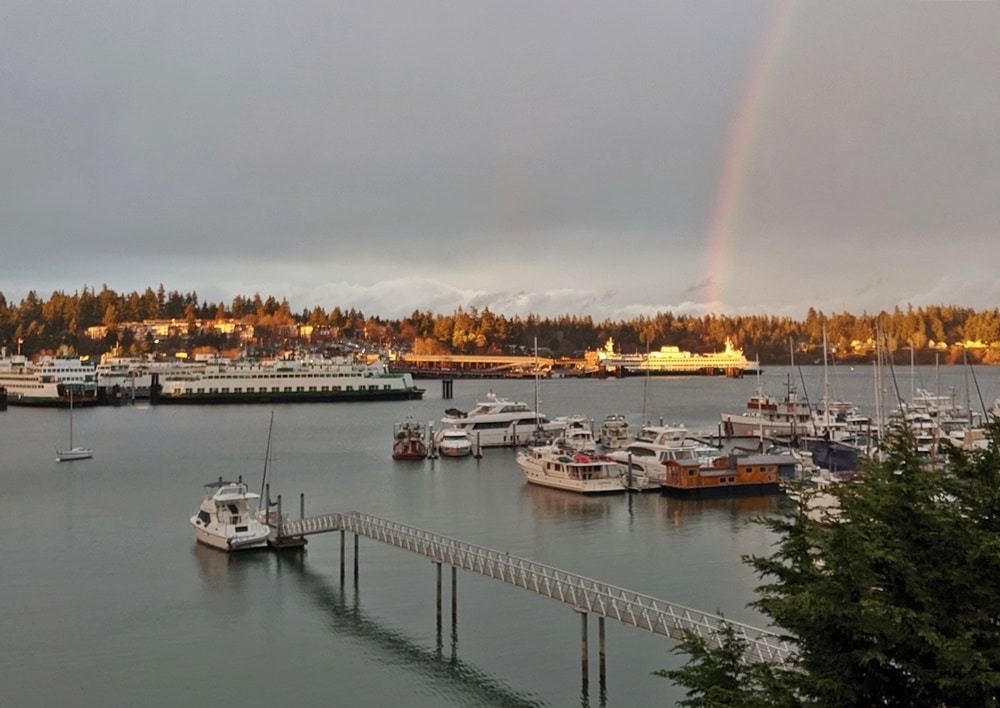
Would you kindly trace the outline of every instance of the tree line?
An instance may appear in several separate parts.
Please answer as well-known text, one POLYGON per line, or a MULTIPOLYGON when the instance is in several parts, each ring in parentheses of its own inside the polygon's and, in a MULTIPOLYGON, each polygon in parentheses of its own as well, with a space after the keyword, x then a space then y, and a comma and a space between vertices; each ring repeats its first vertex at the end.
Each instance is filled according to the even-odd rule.
POLYGON ((898 363, 983 363, 1000 364, 1000 309, 981 311, 950 305, 899 308, 877 313, 825 313, 811 308, 803 321, 770 315, 678 315, 668 311, 621 321, 576 315, 543 318, 535 314, 507 316, 473 306, 445 314, 415 310, 407 318, 389 319, 351 309, 315 307, 294 313, 285 298, 237 295, 230 303, 201 301, 196 292, 167 291, 161 283, 157 289, 148 286, 143 292, 118 293, 105 285, 99 290, 88 287, 72 294, 56 290, 46 300, 33 291, 15 304, 0 293, 0 342, 12 352, 19 344, 25 354, 64 352, 97 355, 115 346, 135 354, 150 350, 150 342, 135 341, 119 327, 122 323, 169 319, 192 323, 186 345, 224 348, 235 344, 217 333, 196 331, 194 321, 236 319, 253 326, 254 340, 265 346, 287 340, 289 328, 308 324, 313 332, 334 338, 368 342, 373 347, 409 350, 416 353, 491 354, 537 346, 548 355, 572 357, 603 346, 611 337, 621 353, 641 352, 669 344, 698 354, 721 350, 728 338, 750 358, 765 364, 787 363, 793 355, 797 363, 811 364, 822 361, 825 337, 828 356, 842 362, 871 361, 877 339, 898 363), (108 335, 96 341, 86 336, 87 327, 105 326, 108 335), (982 345, 967 349, 967 342, 982 345))

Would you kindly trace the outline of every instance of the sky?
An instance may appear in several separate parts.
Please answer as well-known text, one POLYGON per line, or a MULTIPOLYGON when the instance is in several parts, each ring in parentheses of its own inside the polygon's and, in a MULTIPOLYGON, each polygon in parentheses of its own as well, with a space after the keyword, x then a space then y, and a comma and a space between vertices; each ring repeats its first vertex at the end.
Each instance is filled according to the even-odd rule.
POLYGON ((40 297, 106 287, 121 293, 163 287, 228 305, 236 295, 286 298, 294 311, 339 307, 388 318, 475 308, 509 316, 580 316, 616 320, 655 315, 758 314, 804 318, 807 311, 871 313, 907 306, 954 305, 982 310, 1000 307, 1000 40, 1000 2, 673 0, 500 0, 100 1, 0 0, 0 292, 14 304, 33 289, 40 297))

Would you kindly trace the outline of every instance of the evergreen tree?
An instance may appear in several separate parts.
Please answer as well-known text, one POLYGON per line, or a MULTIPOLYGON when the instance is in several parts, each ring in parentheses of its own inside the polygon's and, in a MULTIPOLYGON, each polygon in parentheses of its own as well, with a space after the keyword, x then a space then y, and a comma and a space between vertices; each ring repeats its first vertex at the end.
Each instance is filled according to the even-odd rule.
POLYGON ((890 443, 885 460, 868 464, 862 481, 831 486, 836 509, 819 514, 808 510, 808 492, 793 513, 759 519, 780 538, 772 555, 746 558, 766 583, 757 588, 759 597, 752 605, 771 618, 797 650, 791 667, 733 665, 731 653, 740 647, 711 648, 695 637, 682 646, 693 659, 683 670, 661 673, 689 688, 690 705, 713 705, 708 683, 722 681, 725 686, 742 685, 745 699, 762 705, 845 706, 1000 706, 1000 525, 1000 422, 988 424, 989 447, 981 451, 950 450, 945 471, 926 464, 903 435, 890 443), (745 681, 748 670, 756 681, 745 681))

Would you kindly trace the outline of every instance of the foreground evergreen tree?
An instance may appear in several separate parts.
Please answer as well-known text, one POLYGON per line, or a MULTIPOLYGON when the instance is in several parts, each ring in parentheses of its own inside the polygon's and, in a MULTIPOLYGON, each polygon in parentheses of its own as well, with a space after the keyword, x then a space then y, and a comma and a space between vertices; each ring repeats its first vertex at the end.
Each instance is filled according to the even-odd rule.
POLYGON ((914 446, 902 438, 892 444, 884 461, 868 464, 863 482, 832 487, 837 509, 820 515, 806 513, 805 500, 790 514, 760 520, 779 536, 773 555, 746 557, 763 581, 753 606, 771 618, 797 650, 790 666, 743 665, 732 661, 740 643, 724 635, 721 648, 711 648, 695 636, 678 647, 691 658, 681 670, 660 673, 688 689, 688 706, 736 705, 809 706, 1000 706, 1000 429, 1000 423, 988 425, 989 449, 970 452, 951 450, 946 465, 929 466, 918 457, 914 446), (721 698, 710 689, 718 684, 728 689, 721 698))

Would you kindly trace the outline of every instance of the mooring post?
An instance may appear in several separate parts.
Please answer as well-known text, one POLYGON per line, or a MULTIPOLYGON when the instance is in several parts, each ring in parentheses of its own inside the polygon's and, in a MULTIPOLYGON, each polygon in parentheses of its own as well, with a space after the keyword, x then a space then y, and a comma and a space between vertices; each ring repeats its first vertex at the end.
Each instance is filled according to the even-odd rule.
POLYGON ((340 530, 340 580, 341 588, 343 589, 345 574, 345 531, 342 527, 340 530))
POLYGON ((280 542, 283 535, 283 531, 282 502, 282 496, 280 493, 277 498, 277 512, 278 516, 277 531, 277 536, 280 542))
POLYGON ((603 616, 599 616, 598 620, 599 638, 599 670, 600 680, 603 685, 606 677, 606 661, 605 638, 605 619, 603 616))
POLYGON ((436 622, 438 630, 440 631, 442 623, 442 564, 438 561, 434 561, 436 569, 436 622))
POLYGON ((304 509, 305 505, 304 492, 300 494, 300 519, 304 519, 305 517, 304 509))
POLYGON ((578 610, 581 620, 581 662, 582 680, 585 687, 588 682, 589 669, 588 660, 588 614, 582 610, 578 610))
POLYGON ((359 560, 358 556, 359 544, 359 535, 355 533, 354 538, 354 578, 355 588, 358 584, 359 572, 359 560))
POLYGON ((452 620, 453 629, 457 624, 457 567, 452 566, 451 571, 452 579, 451 598, 452 620))

